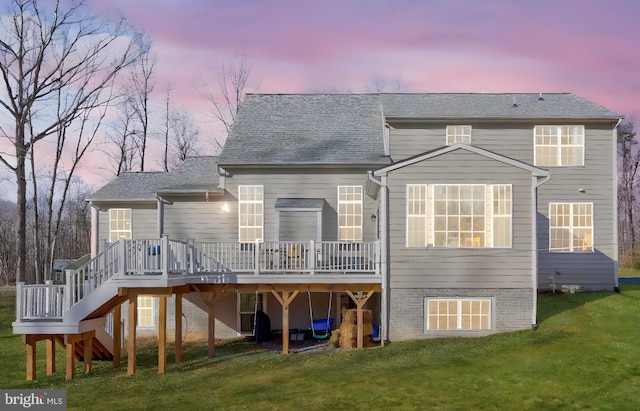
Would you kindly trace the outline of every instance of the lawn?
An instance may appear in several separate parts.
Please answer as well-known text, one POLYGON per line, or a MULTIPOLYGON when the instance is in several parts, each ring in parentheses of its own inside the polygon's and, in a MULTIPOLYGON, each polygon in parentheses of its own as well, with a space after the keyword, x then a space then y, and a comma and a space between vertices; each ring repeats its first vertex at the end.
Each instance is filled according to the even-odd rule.
POLYGON ((206 343, 185 345, 183 363, 174 365, 170 347, 166 374, 157 375, 157 348, 153 341, 141 342, 136 376, 126 377, 126 359, 121 369, 113 369, 111 363, 94 363, 94 370, 88 375, 82 373, 82 364, 77 362, 76 377, 71 381, 64 380, 63 349, 58 350, 58 373, 49 377, 44 375, 44 343, 39 343, 38 380, 33 382, 25 382, 25 350, 20 337, 12 335, 10 323, 14 317, 14 293, 3 291, 0 298, 0 388, 54 388, 67 390, 69 410, 205 410, 235 409, 268 410, 416 409, 467 410, 477 409, 536 410, 632 410, 640 408, 640 284, 621 284, 621 294, 609 292, 565 294, 541 294, 539 300, 539 326, 537 331, 528 330, 480 338, 427 340, 392 343, 387 347, 353 351, 282 355, 248 343, 232 342, 216 349, 216 359, 207 359, 206 343))

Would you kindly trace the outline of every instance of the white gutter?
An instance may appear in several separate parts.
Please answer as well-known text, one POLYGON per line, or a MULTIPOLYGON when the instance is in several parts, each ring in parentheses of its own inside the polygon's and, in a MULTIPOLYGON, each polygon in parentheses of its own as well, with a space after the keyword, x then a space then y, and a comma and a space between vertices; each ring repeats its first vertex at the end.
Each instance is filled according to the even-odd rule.
POLYGON ((618 180, 617 157, 617 128, 624 119, 619 118, 612 131, 613 155, 613 199, 614 203, 612 208, 614 217, 613 222, 613 236, 612 240, 613 248, 613 253, 612 257, 614 265, 614 291, 619 293, 619 270, 618 259, 619 255, 618 234, 618 207, 617 203, 618 195, 618 180))
POLYGON ((388 341, 389 319, 389 277, 388 256, 389 252, 388 245, 388 203, 387 176, 381 176, 381 182, 375 179, 372 172, 368 170, 368 180, 378 185, 381 190, 379 191, 380 199, 379 221, 380 243, 380 272, 382 277, 381 286, 381 318, 380 337, 381 345, 388 341))
POLYGON ((533 301, 532 318, 532 329, 537 329, 537 303, 538 281, 538 251, 537 212, 538 203, 537 196, 537 188, 548 181, 551 177, 550 171, 542 180, 538 180, 538 176, 532 176, 532 187, 531 191, 532 205, 532 214, 531 221, 533 233, 532 238, 532 288, 533 296, 532 303, 533 301))

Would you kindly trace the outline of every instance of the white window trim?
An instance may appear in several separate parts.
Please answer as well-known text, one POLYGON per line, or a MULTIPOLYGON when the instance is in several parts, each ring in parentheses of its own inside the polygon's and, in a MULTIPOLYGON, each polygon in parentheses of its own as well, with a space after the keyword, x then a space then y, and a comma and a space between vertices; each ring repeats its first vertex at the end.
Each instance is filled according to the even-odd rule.
MULTIPOLYGON (((405 243, 407 248, 426 248, 429 244, 429 213, 430 209, 429 204, 429 194, 428 196, 429 185, 425 184, 407 184, 406 187, 406 236, 405 243), (416 245, 410 244, 410 217, 420 218, 424 218, 424 245, 416 245), (417 200, 424 201, 424 207, 425 211, 423 215, 410 213, 410 208, 409 193, 410 187, 415 187, 413 188, 421 187, 424 192, 424 198, 417 200)), ((415 190, 414 193, 414 200, 415 196, 415 190)))
POLYGON ((243 243, 250 242, 264 242, 264 185, 238 185, 238 236, 239 242, 243 243), (245 203, 260 204, 261 221, 261 225, 242 225, 242 204, 245 203), (250 188, 248 187, 254 188, 259 187, 262 192, 262 198, 259 200, 242 200, 240 192, 244 188, 250 188), (259 228, 261 232, 260 238, 256 238, 249 241, 242 239, 242 228, 251 228, 255 229, 259 228))
POLYGON ((338 221, 338 241, 349 241, 358 242, 362 241, 363 235, 363 216, 364 212, 363 195, 363 187, 360 185, 339 185, 337 188, 338 221), (347 225, 343 226, 340 223, 341 217, 342 215, 340 211, 342 204, 360 204, 360 210, 359 221, 357 225, 351 226, 347 225), (355 189, 359 190, 360 200, 349 200, 345 201, 341 200, 340 193, 341 189, 355 189), (359 238, 354 238, 345 240, 341 239, 341 230, 344 228, 355 228, 359 229, 359 238))
POLYGON ((449 184, 439 183, 437 184, 407 184, 405 188, 405 246, 408 248, 427 248, 431 247, 440 249, 479 248, 484 248, 509 249, 513 248, 513 184, 449 184), (484 215, 485 222, 484 233, 484 247, 466 247, 463 245, 457 247, 435 246, 435 203, 434 186, 483 186, 484 198, 484 206, 485 210, 484 215), (409 193, 410 187, 420 187, 424 187, 426 220, 425 225, 425 246, 410 244, 410 217, 420 217, 420 215, 410 213, 409 204, 409 193), (494 190, 501 187, 508 187, 509 195, 508 199, 509 205, 508 209, 510 214, 493 214, 494 198, 494 190), (495 233, 495 220, 498 218, 509 218, 509 224, 508 230, 509 234, 509 245, 504 245, 496 246, 495 233))
POLYGON ((132 209, 124 208, 111 208, 108 213, 109 223, 109 242, 116 242, 121 238, 132 239, 132 220, 133 214, 132 209), (126 212, 127 210, 129 213, 129 230, 120 230, 113 227, 113 223, 112 212, 126 212), (113 238, 112 234, 119 233, 113 238))
POLYGON ((462 143, 471 145, 472 141, 472 125, 446 125, 446 134, 445 145, 449 146, 462 143), (466 128, 468 128, 468 141, 464 141, 466 134, 466 128), (456 141, 459 136, 462 141, 456 141), (455 141, 449 141, 452 137, 455 141))
POLYGON ((491 332, 494 328, 494 320, 495 316, 494 312, 495 308, 495 299, 492 297, 425 297, 423 302, 424 310, 424 333, 448 333, 461 332, 468 333, 491 332), (453 329, 430 329, 429 301, 433 300, 444 301, 453 301, 457 302, 457 328, 453 329), (463 301, 484 301, 489 303, 489 309, 487 314, 488 318, 488 328, 464 329, 462 328, 462 317, 461 306, 463 301))
POLYGON ((554 253, 591 253, 595 252, 595 240, 594 215, 594 207, 593 202, 550 202, 548 210, 549 226, 548 236, 549 248, 549 252, 554 253), (570 205, 570 212, 569 219, 570 223, 569 229, 571 237, 573 237, 573 232, 574 228, 578 229, 582 229, 586 227, 574 227, 573 224, 574 206, 581 205, 589 205, 591 208, 591 239, 590 250, 583 251, 574 249, 573 241, 571 241, 569 250, 556 249, 552 248, 552 226, 551 221, 552 217, 551 212, 553 205, 559 205, 561 204, 570 205))
POLYGON ((564 124, 562 125, 544 124, 542 125, 535 125, 533 128, 534 166, 547 167, 584 167, 585 163, 586 142, 585 127, 584 125, 576 125, 564 124), (537 129, 543 127, 557 127, 558 129, 557 139, 558 143, 555 145, 537 144, 537 129), (542 165, 538 164, 537 149, 539 146, 550 147, 557 147, 557 160, 555 165, 542 165), (562 144, 561 138, 562 136, 562 127, 580 127, 582 132, 582 144, 562 144), (582 147, 580 164, 574 164, 566 165, 562 164, 562 147, 582 147))

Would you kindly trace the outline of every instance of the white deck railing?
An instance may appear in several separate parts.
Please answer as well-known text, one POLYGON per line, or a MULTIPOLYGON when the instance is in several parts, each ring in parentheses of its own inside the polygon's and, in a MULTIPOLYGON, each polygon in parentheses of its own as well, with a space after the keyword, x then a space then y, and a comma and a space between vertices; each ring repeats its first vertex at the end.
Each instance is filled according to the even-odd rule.
POLYGON ((347 274, 379 274, 379 242, 299 242, 219 243, 169 240, 165 235, 162 239, 123 239, 109 245, 99 254, 75 271, 67 274, 65 285, 29 285, 17 284, 16 313, 17 321, 40 319, 62 320, 65 313, 103 284, 115 277, 125 278, 130 276, 159 275, 164 279, 170 274, 185 275, 189 274, 216 275, 228 273, 262 275, 285 274, 312 275, 318 273, 347 274))

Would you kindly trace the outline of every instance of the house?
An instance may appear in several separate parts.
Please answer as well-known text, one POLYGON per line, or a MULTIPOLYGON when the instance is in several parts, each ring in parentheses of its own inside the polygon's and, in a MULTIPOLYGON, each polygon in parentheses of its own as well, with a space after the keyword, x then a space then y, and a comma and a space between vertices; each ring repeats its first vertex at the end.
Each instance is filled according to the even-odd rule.
MULTIPOLYGON (((24 334, 30 356, 38 339, 64 341, 68 351, 79 350, 90 360, 92 347, 119 362, 119 347, 102 335, 106 315, 113 312, 110 323, 120 324, 123 306, 131 321, 127 321, 129 374, 134 373, 136 322, 159 334, 159 370, 164 368, 167 327, 174 330, 177 358, 183 337, 183 310, 191 310, 207 332, 210 356, 214 354, 213 338, 254 334, 254 315, 259 309, 269 315, 272 327, 283 330, 283 352, 287 352, 290 332, 308 329, 314 317, 333 317, 339 325, 343 308, 355 307, 359 312, 358 346, 363 346, 362 309, 371 310, 383 342, 447 336, 475 336, 536 327, 537 291, 564 287, 600 290, 617 288, 616 128, 622 116, 570 93, 510 94, 363 94, 247 95, 220 157, 193 157, 168 173, 124 173, 92 195, 92 260, 68 277, 65 287, 18 285, 18 317, 13 332, 24 334)), ((121 327, 111 326, 112 341, 121 341, 121 327)), ((28 376, 35 376, 34 361, 28 363, 28 376)))

